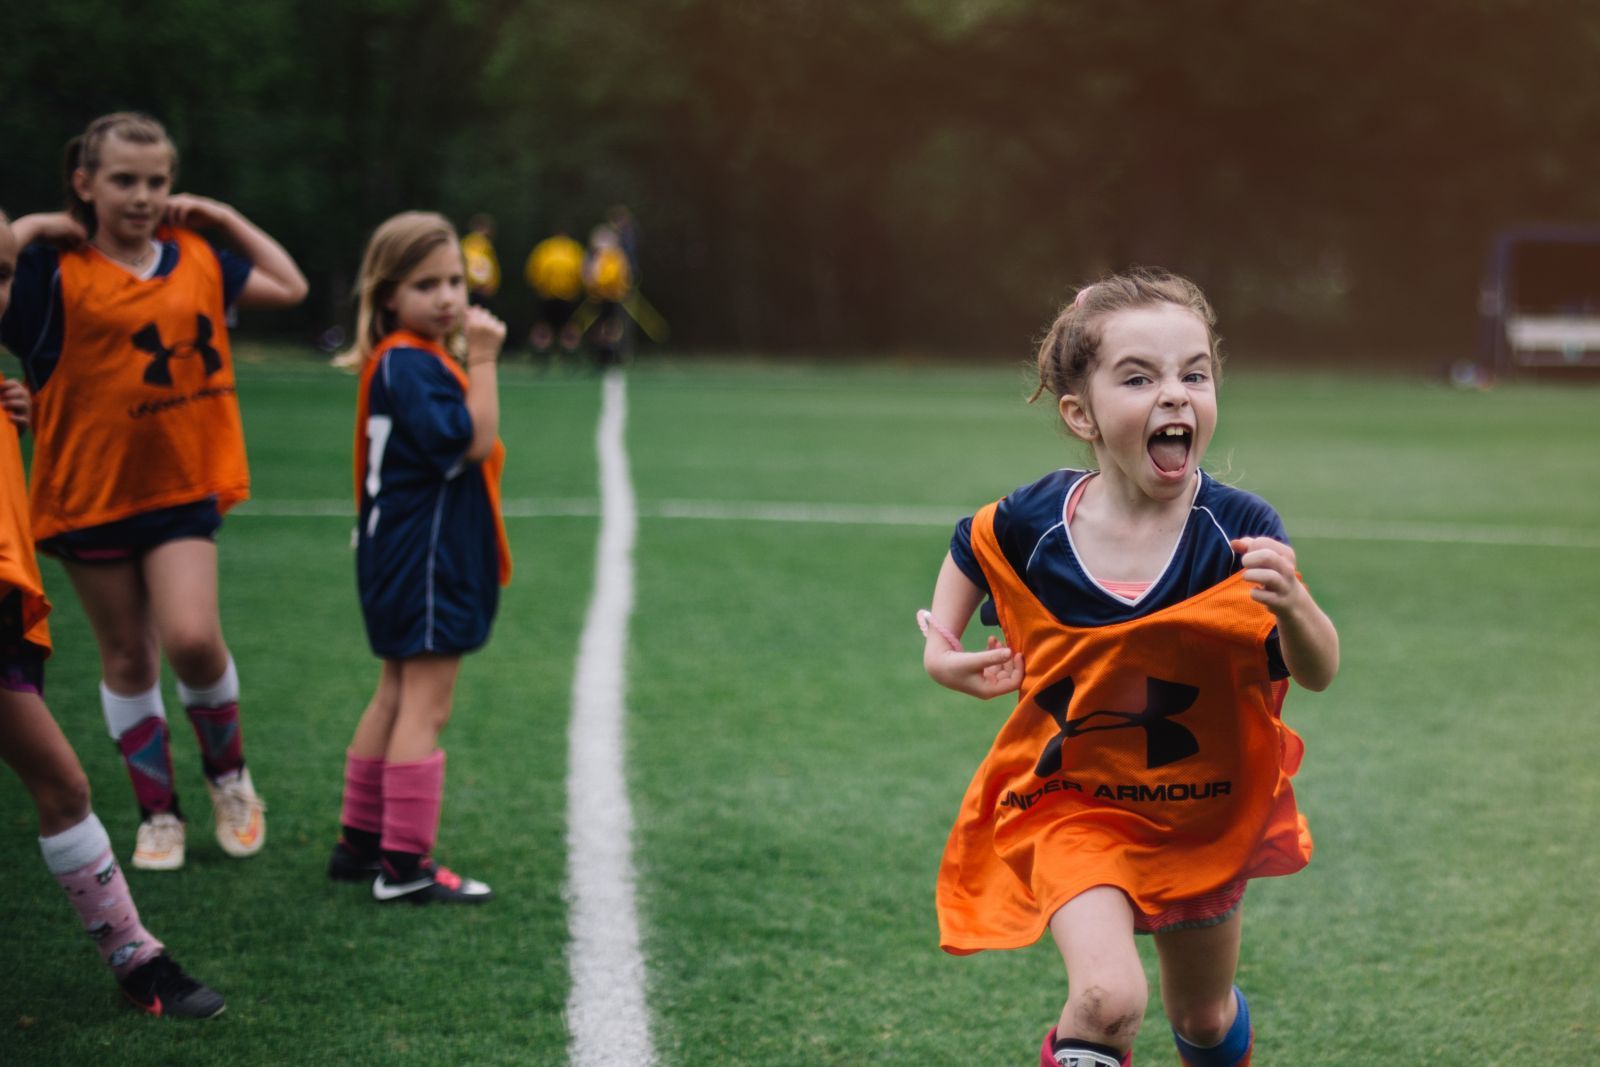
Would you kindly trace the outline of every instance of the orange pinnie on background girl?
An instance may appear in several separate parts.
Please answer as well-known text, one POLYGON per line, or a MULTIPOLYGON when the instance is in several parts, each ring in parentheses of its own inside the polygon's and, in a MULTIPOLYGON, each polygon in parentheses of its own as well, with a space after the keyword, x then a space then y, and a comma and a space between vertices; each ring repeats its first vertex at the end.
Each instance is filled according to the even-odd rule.
POLYGON ((329 876, 337 880, 370 881, 377 901, 479 903, 491 898, 487 884, 457 875, 431 859, 442 806, 445 757, 437 741, 451 714, 454 684, 462 656, 486 643, 511 562, 498 502, 504 450, 498 439, 497 359, 506 334, 504 324, 481 306, 469 306, 462 252, 453 227, 440 215, 410 211, 385 221, 370 238, 358 278, 359 307, 355 350, 361 362, 355 447, 358 588, 370 645, 383 662, 376 690, 358 724, 347 755, 339 840, 330 859, 329 876), (464 339, 464 370, 446 347, 464 339))
POLYGON ((22 244, 12 303, 0 327, 0 338, 21 360, 33 398, 36 440, 29 492, 33 526, 41 550, 62 560, 95 634, 102 664, 102 708, 132 780, 141 812, 134 866, 173 870, 185 861, 184 823, 173 781, 169 733, 160 687, 160 658, 165 654, 200 746, 219 844, 230 856, 253 856, 265 839, 263 808, 245 764, 240 730, 238 675, 219 623, 215 535, 225 511, 248 495, 248 474, 226 321, 233 308, 282 308, 303 300, 307 282, 281 246, 232 207, 204 197, 173 192, 178 153, 159 122, 141 113, 101 116, 67 146, 67 212, 28 216, 15 222, 22 244), (236 250, 217 251, 194 228, 213 228, 236 250))
POLYGON ((1164 1004, 1181 1057, 1191 1067, 1232 1067, 1249 1063, 1254 1036, 1244 995, 1234 985, 1246 881, 1298 871, 1310 859, 1311 841, 1290 785, 1303 747, 1279 716, 1289 677, 1313 691, 1327 687, 1338 668, 1337 631, 1302 584, 1280 518, 1263 499, 1215 481, 1199 467, 1217 424, 1218 350, 1212 310, 1199 289, 1182 277, 1151 271, 1115 275, 1086 288, 1059 314, 1039 352, 1040 391, 1054 394, 1066 428, 1094 450, 1095 469, 1054 471, 959 523, 925 613, 924 666, 936 682, 985 699, 1020 690, 1020 699, 967 790, 941 865, 936 898, 943 948, 954 953, 1026 946, 1049 929, 1067 965, 1068 997, 1039 1054, 1045 1067, 1118 1067, 1127 1063, 1149 996, 1134 934, 1155 935, 1164 1004), (964 652, 959 637, 987 593, 1005 637, 981 652, 964 652))

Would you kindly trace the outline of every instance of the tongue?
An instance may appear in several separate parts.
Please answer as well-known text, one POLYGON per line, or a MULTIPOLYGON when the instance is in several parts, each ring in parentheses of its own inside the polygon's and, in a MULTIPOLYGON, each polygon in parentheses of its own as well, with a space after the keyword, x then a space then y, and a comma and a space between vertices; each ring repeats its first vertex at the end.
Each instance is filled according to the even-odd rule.
POLYGON ((1164 472, 1176 472, 1181 470, 1186 461, 1188 453, 1188 439, 1183 437, 1167 437, 1163 436, 1152 439, 1148 448, 1149 453, 1156 466, 1164 472))

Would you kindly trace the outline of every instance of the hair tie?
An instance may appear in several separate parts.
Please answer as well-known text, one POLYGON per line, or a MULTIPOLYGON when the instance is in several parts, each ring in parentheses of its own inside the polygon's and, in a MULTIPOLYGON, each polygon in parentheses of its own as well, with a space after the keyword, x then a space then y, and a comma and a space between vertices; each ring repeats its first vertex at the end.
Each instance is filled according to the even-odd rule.
POLYGON ((926 608, 916 612, 916 620, 923 634, 927 635, 930 628, 945 640, 953 651, 964 651, 964 647, 958 637, 949 629, 941 623, 926 608))
POLYGON ((1079 290, 1073 302, 1075 308, 1081 308, 1085 301, 1087 295, 1094 286, 1092 284, 1079 290))

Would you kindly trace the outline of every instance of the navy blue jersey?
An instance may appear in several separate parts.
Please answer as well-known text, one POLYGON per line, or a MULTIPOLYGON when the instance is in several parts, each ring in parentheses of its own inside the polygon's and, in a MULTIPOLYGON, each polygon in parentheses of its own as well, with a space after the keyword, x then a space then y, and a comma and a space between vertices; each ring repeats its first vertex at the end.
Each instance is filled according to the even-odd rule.
MULTIPOLYGON (((1091 471, 1058 470, 1009 494, 999 503, 994 520, 996 538, 1007 561, 1040 603, 1065 626, 1096 627, 1138 618, 1177 604, 1217 584, 1241 568, 1229 540, 1260 535, 1289 543, 1280 517, 1270 505, 1254 494, 1221 483, 1203 473, 1187 522, 1167 566, 1142 597, 1132 604, 1103 587, 1079 561, 1066 521, 1066 503, 1072 491, 1091 471)), ((971 548, 971 516, 958 522, 949 547, 953 561, 976 586, 989 593, 989 584, 971 548)), ((1274 677, 1285 677, 1275 629, 1267 647, 1274 677)))
MULTIPOLYGON (((0 319, 0 342, 21 361, 31 390, 42 389, 62 356, 65 319, 56 246, 45 242, 34 242, 18 256, 9 308, 0 319)), ((252 262, 228 250, 212 247, 221 268, 223 283, 223 304, 231 312, 253 268, 252 262)), ((177 269, 180 253, 177 240, 170 238, 159 242, 161 251, 153 277, 165 277, 177 269)))
POLYGON ((382 354, 369 388, 366 426, 367 468, 360 496, 357 562, 358 585, 371 646, 383 658, 401 658, 425 652, 456 653, 473 650, 486 642, 498 603, 499 559, 495 518, 485 482, 465 456, 474 433, 462 386, 434 354, 414 348, 395 347, 382 354))

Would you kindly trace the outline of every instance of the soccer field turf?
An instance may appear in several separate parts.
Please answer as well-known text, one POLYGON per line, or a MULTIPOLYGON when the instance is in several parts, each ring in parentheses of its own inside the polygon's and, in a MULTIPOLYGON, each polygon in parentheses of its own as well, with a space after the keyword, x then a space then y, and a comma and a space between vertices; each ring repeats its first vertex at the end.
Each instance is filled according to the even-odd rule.
MULTIPOLYGON (((1009 709, 943 691, 923 675, 916 627, 955 519, 1054 467, 1085 462, 1015 369, 645 362, 629 370, 627 446, 640 515, 626 685, 626 758, 653 1042, 661 1065, 1031 1064, 1067 990, 1054 946, 956 959, 938 951, 931 896, 941 848, 967 782, 1009 709)), ((1284 714, 1309 747, 1296 787, 1318 846, 1307 871, 1251 884, 1240 974, 1257 1025, 1257 1064, 1600 1063, 1599 778, 1600 489, 1591 424, 1600 389, 1520 385, 1467 394, 1420 382, 1272 374, 1232 366, 1207 469, 1270 500, 1284 516, 1307 580, 1342 632, 1343 668, 1327 693, 1291 692, 1284 714)), ((488 648, 465 661, 444 746, 450 756, 439 858, 493 885, 499 898, 481 909, 385 907, 322 874, 337 822, 344 745, 378 674, 362 633, 349 546, 353 379, 317 364, 265 360, 239 370, 256 493, 220 534, 224 626, 243 678, 246 751, 268 808, 268 845, 254 860, 228 860, 212 841, 195 745, 166 680, 179 784, 191 822, 188 866, 179 873, 127 872, 147 926, 230 1004, 212 1024, 153 1020, 127 1010, 38 855, 33 808, 14 777, 0 774, 0 843, 11 869, 0 928, 14 948, 0 978, 0 1063, 566 1063, 566 756, 574 660, 595 575, 598 379, 506 368, 502 396, 509 525, 517 569, 488 648)), ((44 561, 56 645, 46 698, 84 761, 119 857, 127 860, 136 819, 130 790, 99 716, 93 641, 58 565, 44 561)), ((1155 995, 1136 1050, 1142 1064, 1176 1061, 1155 995)), ((586 794, 586 812, 618 799, 586 794)))

